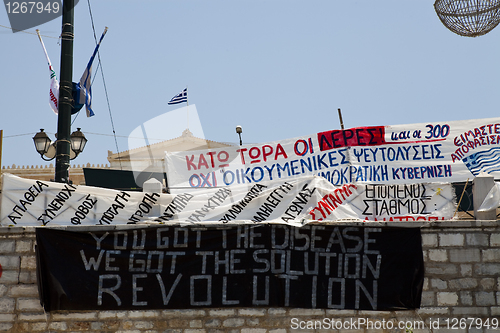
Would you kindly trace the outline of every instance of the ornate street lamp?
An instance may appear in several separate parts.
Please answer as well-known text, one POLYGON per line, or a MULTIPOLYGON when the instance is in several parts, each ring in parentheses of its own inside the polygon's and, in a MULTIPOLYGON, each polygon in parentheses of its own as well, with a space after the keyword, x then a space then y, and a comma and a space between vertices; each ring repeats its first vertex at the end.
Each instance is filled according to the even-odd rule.
POLYGON ((70 137, 71 145, 71 149, 76 155, 75 157, 84 150, 84 148, 87 142, 87 140, 84 135, 80 130, 82 129, 77 127, 77 131, 73 132, 70 137))
MULTIPOLYGON (((56 156, 57 146, 58 141, 52 142, 48 136, 42 128, 33 138, 34 143, 37 151, 41 156, 41 158, 47 161, 53 160, 56 156)), ((87 140, 84 135, 81 131, 81 128, 77 128, 77 131, 73 132, 70 137, 70 147, 71 149, 69 159, 72 160, 76 158, 84 149, 87 142, 87 140)))
MULTIPOLYGON (((44 159, 45 161, 44 155, 48 152, 50 147, 52 143, 51 140, 44 131, 44 129, 40 129, 40 132, 36 133, 36 134, 33 138, 36 150, 41 155, 42 159, 44 159)), ((53 157, 49 159, 50 161, 53 157)))

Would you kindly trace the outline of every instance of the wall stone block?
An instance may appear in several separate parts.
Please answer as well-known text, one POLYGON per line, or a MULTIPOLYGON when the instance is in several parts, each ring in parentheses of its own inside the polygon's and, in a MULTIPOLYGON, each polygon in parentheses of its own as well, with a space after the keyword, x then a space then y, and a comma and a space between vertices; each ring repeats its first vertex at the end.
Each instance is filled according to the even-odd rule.
POLYGON ((500 247, 500 233, 491 233, 490 238, 490 246, 493 247, 500 247))
MULTIPOLYGON (((452 316, 461 318, 466 316, 471 317, 477 317, 488 318, 488 308, 486 307, 480 307, 477 306, 473 307, 453 307, 451 313, 452 316)), ((450 332, 451 330, 447 331, 450 332)))
POLYGON ((475 248, 472 248, 468 249, 450 249, 450 262, 469 263, 475 263, 480 261, 481 259, 480 254, 480 250, 475 248))
POLYGON ((473 289, 477 287, 478 283, 477 279, 473 278, 461 278, 463 279, 458 279, 450 280, 448 284, 451 290, 452 290, 473 289))
POLYGON ((243 318, 228 318, 223 321, 222 324, 223 327, 240 327, 244 325, 245 321, 243 318))
POLYGON ((447 264, 433 265, 429 263, 430 264, 426 266, 426 273, 430 275, 431 276, 439 275, 444 276, 456 276, 458 272, 458 269, 456 265, 452 264, 447 264))
POLYGON ((441 279, 433 279, 432 278, 431 283, 432 288, 440 290, 443 290, 448 288, 448 283, 445 281, 441 279))
POLYGON ((428 256, 430 261, 440 262, 444 262, 448 261, 448 255, 447 250, 444 250, 438 249, 436 250, 429 250, 428 252, 428 256))
POLYGON ((483 261, 486 262, 496 262, 496 263, 500 262, 500 249, 484 249, 486 250, 482 250, 483 261))
POLYGON ((43 311, 43 309, 38 298, 19 298, 17 301, 17 309, 21 311, 31 311, 29 312, 36 311, 43 311))
POLYGON ((12 269, 18 269, 18 268, 20 264, 21 257, 17 255, 1 255, 0 258, 0 266, 1 264, 3 270, 12 269))
POLYGON ((486 263, 488 264, 475 264, 474 266, 474 270, 475 274, 482 276, 494 276, 496 277, 500 271, 500 263, 494 264, 486 263))
POLYGON ((458 305, 458 294, 455 292, 438 292, 437 295, 437 305, 440 306, 454 306, 458 305))
POLYGON ((20 240, 16 242, 16 247, 15 249, 16 253, 30 252, 32 250, 33 246, 33 241, 29 240, 20 240))
POLYGON ((496 307, 491 307, 491 315, 494 316, 500 317, 500 306, 494 306, 496 307))
POLYGON ((422 237, 422 246, 425 247, 437 247, 438 243, 438 239, 437 234, 431 234, 423 233, 421 237, 422 237))
POLYGON ((4 313, 2 314, 9 313, 14 313, 15 307, 15 299, 13 298, 7 298, 3 297, 5 298, 0 298, 0 313, 4 313))
POLYGON ((463 305, 467 306, 471 306, 473 305, 473 301, 472 292, 466 291, 461 291, 460 294, 460 303, 463 305))
POLYGON ((466 244, 470 246, 488 246, 489 244, 489 235, 486 233, 474 233, 470 234, 466 234, 466 244))
POLYGON ((462 246, 464 245, 464 241, 465 239, 464 234, 456 233, 444 233, 438 235, 439 241, 439 246, 462 246))
POLYGON ((14 240, 7 240, 3 239, 1 240, 0 241, 0 254, 13 253, 15 252, 15 247, 16 241, 14 240))
POLYGON ((482 290, 489 291, 491 291, 495 289, 496 281, 494 278, 482 278, 479 283, 482 290))
POLYGON ((254 308, 256 309, 240 309, 238 310, 238 314, 244 316, 262 316, 266 315, 266 309, 258 308, 254 308))
POLYGON ((421 304, 424 307, 431 307, 436 305, 435 294, 434 292, 428 291, 423 291, 422 295, 421 304))
POLYGON ((461 264, 460 267, 460 272, 461 276, 465 277, 469 277, 472 276, 472 265, 470 264, 461 264))
POLYGON ((495 293, 493 292, 476 292, 475 295, 476 305, 481 306, 489 306, 496 305, 495 293))

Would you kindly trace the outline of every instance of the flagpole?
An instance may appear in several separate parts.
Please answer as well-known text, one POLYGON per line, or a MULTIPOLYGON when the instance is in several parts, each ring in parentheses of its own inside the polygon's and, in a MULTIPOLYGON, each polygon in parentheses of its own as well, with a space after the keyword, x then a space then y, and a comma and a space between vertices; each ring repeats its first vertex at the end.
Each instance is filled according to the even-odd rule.
POLYGON ((36 32, 40 41, 47 61, 49 66, 49 69, 52 69, 51 63, 49 58, 44 44, 40 34, 39 31, 39 29, 36 29, 36 32))
POLYGON ((186 84, 186 95, 187 111, 187 128, 189 131, 189 100, 188 102, 189 98, 189 94, 188 87, 186 84))
POLYGON ((55 177, 55 182, 69 183, 70 152, 70 143, 71 111, 73 102, 72 93, 72 77, 74 28, 74 0, 63 0, 62 26, 61 41, 61 56, 60 79, 57 135, 56 154, 55 177))

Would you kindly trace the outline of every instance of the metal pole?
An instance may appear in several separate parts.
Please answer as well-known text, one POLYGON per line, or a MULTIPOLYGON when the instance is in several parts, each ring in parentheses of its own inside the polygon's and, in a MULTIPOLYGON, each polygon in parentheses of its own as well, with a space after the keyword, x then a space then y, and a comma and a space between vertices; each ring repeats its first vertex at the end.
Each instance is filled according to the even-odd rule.
POLYGON ((72 93, 72 67, 73 63, 74 17, 74 0, 63 0, 63 6, 61 44, 60 88, 59 93, 58 118, 56 154, 55 177, 55 182, 69 183, 70 149, 70 141, 71 111, 73 102, 72 93))
POLYGON ((338 112, 341 128, 343 131, 344 129, 344 125, 342 117, 341 110, 342 109, 338 108, 338 112))
POLYGON ((2 171, 2 155, 3 139, 3 130, 0 130, 0 175, 2 171))

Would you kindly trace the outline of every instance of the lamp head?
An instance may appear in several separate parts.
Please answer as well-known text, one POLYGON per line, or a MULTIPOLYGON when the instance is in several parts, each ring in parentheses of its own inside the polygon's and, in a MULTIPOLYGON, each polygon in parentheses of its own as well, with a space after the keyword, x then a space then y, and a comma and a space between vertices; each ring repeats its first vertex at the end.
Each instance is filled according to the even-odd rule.
POLYGON ((76 156, 83 151, 86 144, 87 140, 84 135, 80 130, 82 129, 77 127, 77 131, 73 132, 70 137, 71 143, 71 149, 75 154, 75 156, 70 159, 76 158, 76 156))
POLYGON ((51 142, 50 138, 47 135, 44 131, 44 129, 40 129, 40 132, 36 133, 33 139, 35 146, 36 149, 39 154, 43 156, 49 149, 51 142))

